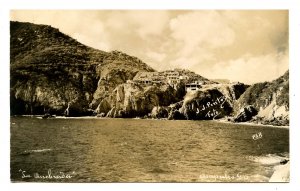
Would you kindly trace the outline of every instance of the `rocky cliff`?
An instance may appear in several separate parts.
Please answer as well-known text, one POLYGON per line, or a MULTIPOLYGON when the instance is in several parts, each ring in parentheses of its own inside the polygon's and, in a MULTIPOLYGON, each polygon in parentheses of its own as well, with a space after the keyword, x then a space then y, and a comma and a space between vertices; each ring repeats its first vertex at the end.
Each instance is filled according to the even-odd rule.
POLYGON ((187 92, 182 102, 181 102, 176 105, 171 105, 169 117, 171 119, 181 119, 204 120, 208 120, 221 118, 232 115, 235 105, 237 100, 246 89, 248 86, 244 84, 240 83, 234 84, 216 84, 204 85, 200 90, 196 91, 187 92))
MULTIPOLYGON (((185 93, 184 84, 182 83, 170 86, 166 83, 146 86, 132 81, 136 74, 143 72, 155 72, 152 68, 137 58, 118 51, 106 52, 88 47, 80 43, 51 26, 17 22, 11 22, 10 29, 10 44, 11 48, 10 55, 10 69, 11 79, 10 83, 11 111, 11 115, 26 114, 43 114, 47 113, 59 115, 75 116, 84 115, 95 115, 113 117, 132 117, 149 115, 155 106, 167 106, 178 101, 182 100, 185 93)), ((209 80, 193 72, 185 70, 177 71, 183 73, 191 80, 202 80, 209 84, 209 80)))
POLYGON ((10 53, 10 79, 11 115, 28 114, 51 114, 72 116, 87 115, 97 115, 101 117, 143 117, 196 120, 209 120, 221 118, 227 118, 237 122, 252 121, 266 124, 287 125, 289 121, 289 73, 287 72, 281 77, 274 81, 255 84, 250 86, 240 83, 225 83, 219 84, 187 70, 173 70, 157 72, 139 59, 118 51, 106 52, 88 47, 80 43, 56 29, 45 25, 37 25, 29 23, 11 22, 10 53), (196 81, 199 86, 201 86, 199 90, 186 92, 185 85, 196 81), (177 75, 184 78, 175 83, 169 84, 169 75, 177 75), (142 78, 144 74, 150 75, 146 78, 142 78))
POLYGON ((94 109, 96 109, 103 98, 107 96, 119 85, 134 77, 137 72, 142 71, 155 71, 137 58, 125 54, 117 51, 106 52, 88 47, 80 43, 51 26, 31 24, 32 23, 11 22, 10 27, 10 61, 11 87, 10 91, 11 95, 11 114, 43 114, 47 112, 60 115, 66 112, 70 115, 90 115, 94 109))
POLYGON ((131 82, 132 83, 125 83, 117 86, 110 96, 103 99, 96 110, 101 116, 114 117, 148 117, 155 106, 167 106, 175 102, 179 101, 181 97, 177 95, 177 91, 169 85, 163 85, 159 86, 155 85, 151 86, 144 86, 140 84, 131 82))
POLYGON ((235 110, 236 116, 235 120, 240 121, 247 121, 252 120, 252 122, 256 122, 265 124, 282 125, 289 125, 289 70, 284 75, 275 80, 271 82, 258 83, 251 86, 247 89, 243 95, 238 99, 235 110), (250 105, 252 108, 252 112, 245 113, 245 108, 249 108, 250 105))

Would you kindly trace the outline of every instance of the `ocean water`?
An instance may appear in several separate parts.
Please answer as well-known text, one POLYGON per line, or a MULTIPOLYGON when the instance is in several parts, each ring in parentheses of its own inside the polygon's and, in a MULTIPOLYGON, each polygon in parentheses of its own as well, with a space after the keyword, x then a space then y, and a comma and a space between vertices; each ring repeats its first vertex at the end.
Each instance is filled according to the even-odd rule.
POLYGON ((256 126, 236 124, 230 124, 213 121, 178 121, 131 119, 81 118, 66 118, 42 119, 35 117, 11 117, 11 181, 16 182, 129 182, 268 182, 276 166, 280 165, 280 161, 289 158, 289 130, 285 128, 278 128, 263 126, 256 126))

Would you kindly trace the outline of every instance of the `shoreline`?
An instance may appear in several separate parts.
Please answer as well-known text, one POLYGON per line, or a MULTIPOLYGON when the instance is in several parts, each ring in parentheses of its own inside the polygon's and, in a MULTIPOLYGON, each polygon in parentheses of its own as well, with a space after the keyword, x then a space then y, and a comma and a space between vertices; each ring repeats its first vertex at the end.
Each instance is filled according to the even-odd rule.
MULTIPOLYGON (((52 115, 54 116, 47 119, 130 119, 149 120, 168 120, 167 118, 141 118, 137 117, 133 118, 112 118, 106 117, 88 116, 69 117, 64 116, 60 116, 52 115)), ((182 121, 214 121, 220 123, 234 124, 238 125, 253 126, 258 126, 271 127, 276 128, 289 129, 289 126, 279 126, 266 124, 262 124, 247 122, 243 122, 235 123, 237 122, 228 121, 224 119, 219 119, 215 120, 179 120, 182 121)), ((45 115, 16 115, 12 116, 9 117, 33 117, 41 119, 45 115)), ((175 120, 169 120, 171 121, 177 121, 175 120)))
POLYGON ((262 124, 247 122, 241 122, 237 123, 230 121, 225 121, 224 119, 220 119, 218 120, 214 120, 221 123, 235 124, 239 125, 252 126, 262 126, 269 127, 278 128, 289 129, 289 126, 279 126, 267 124, 262 124))

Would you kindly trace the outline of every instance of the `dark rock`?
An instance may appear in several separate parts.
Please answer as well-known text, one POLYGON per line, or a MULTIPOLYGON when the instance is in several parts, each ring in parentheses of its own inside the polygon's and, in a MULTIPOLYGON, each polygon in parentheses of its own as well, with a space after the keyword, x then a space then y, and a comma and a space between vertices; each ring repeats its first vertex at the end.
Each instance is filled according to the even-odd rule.
POLYGON ((286 159, 284 159, 280 161, 280 164, 283 165, 288 163, 290 161, 286 159))
POLYGON ((42 118, 45 119, 51 118, 55 118, 56 117, 48 113, 47 113, 45 114, 44 114, 42 118))
POLYGON ((183 101, 179 101, 181 102, 177 102, 173 104, 170 104, 169 107, 171 110, 178 110, 182 107, 183 103, 183 101))
POLYGON ((251 120, 253 116, 257 115, 258 112, 257 111, 253 106, 249 105, 249 106, 244 107, 238 114, 234 119, 234 122, 245 122, 251 120))
POLYGON ((184 115, 186 119, 191 120, 209 120, 214 119, 221 118, 228 115, 232 112, 232 107, 225 97, 219 90, 215 88, 211 88, 211 89, 200 90, 195 92, 188 92, 186 96, 185 97, 184 102, 182 106, 179 111, 184 115))
POLYGON ((169 112, 168 119, 169 120, 182 120, 186 119, 183 114, 179 112, 179 110, 174 109, 176 110, 172 110, 169 112))
POLYGON ((151 117, 154 118, 158 118, 156 119, 163 118, 167 118, 168 116, 168 110, 164 107, 156 106, 152 109, 151 113, 151 117))

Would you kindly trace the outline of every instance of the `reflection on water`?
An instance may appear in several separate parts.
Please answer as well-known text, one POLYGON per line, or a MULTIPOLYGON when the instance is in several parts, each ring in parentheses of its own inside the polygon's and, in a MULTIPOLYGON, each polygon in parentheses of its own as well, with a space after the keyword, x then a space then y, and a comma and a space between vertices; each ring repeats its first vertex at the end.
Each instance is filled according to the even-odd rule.
POLYGON ((288 129, 254 126, 248 126, 233 124, 226 124, 213 121, 177 121, 155 120, 117 119, 50 119, 46 120, 27 117, 11 117, 11 181, 83 182, 216 182, 248 182, 267 181, 273 172, 274 165, 267 165, 259 162, 259 157, 275 156, 271 160, 275 157, 288 157, 289 147, 289 133, 288 129), (34 178, 34 174, 49 176, 49 168, 52 178, 34 178), (256 141, 251 136, 259 132, 264 136, 256 141), (63 174, 69 175, 73 178, 53 178, 63 174), (22 177, 20 169, 32 177, 22 177), (256 156, 258 160, 251 160, 256 156))

